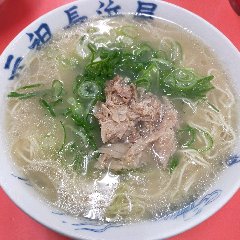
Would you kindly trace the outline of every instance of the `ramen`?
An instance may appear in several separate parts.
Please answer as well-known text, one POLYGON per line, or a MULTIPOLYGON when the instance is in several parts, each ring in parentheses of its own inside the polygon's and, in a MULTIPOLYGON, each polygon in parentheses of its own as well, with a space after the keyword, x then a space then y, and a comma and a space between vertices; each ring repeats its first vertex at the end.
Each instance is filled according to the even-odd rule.
POLYGON ((112 18, 96 19, 57 33, 50 43, 28 56, 19 78, 8 95, 7 128, 13 160, 44 198, 51 204, 75 216, 111 222, 124 222, 158 218, 191 202, 204 192, 224 168, 223 162, 230 154, 236 138, 235 126, 236 101, 226 74, 210 50, 201 41, 185 30, 174 24, 163 20, 147 21, 125 16, 112 18))

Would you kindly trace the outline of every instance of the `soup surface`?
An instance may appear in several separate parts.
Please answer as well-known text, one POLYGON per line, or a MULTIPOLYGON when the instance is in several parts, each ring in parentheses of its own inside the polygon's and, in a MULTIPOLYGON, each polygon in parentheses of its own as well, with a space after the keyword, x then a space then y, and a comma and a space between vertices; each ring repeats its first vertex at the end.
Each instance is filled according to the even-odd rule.
POLYGON ((158 218, 191 202, 205 191, 224 167, 224 162, 229 155, 235 142, 236 102, 226 74, 211 51, 198 39, 189 32, 172 23, 162 20, 147 21, 129 16, 109 18, 96 19, 57 33, 50 43, 28 56, 20 75, 8 96, 7 128, 12 156, 16 164, 24 173, 34 186, 49 203, 73 215, 112 222, 124 221, 135 221, 158 218))

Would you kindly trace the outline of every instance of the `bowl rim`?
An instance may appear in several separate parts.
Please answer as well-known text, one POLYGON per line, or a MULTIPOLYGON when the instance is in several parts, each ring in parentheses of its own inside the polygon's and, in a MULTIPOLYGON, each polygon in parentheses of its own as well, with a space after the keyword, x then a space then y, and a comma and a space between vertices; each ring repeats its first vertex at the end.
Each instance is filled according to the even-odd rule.
MULTIPOLYGON (((194 220, 187 223, 187 227, 183 226, 177 227, 172 230, 169 234, 162 237, 164 238, 168 237, 172 237, 188 230, 198 225, 210 217, 223 207, 232 197, 240 188, 240 178, 226 193, 225 195, 221 197, 221 201, 214 204, 212 207, 211 211, 205 213, 194 220)), ((9 51, 11 47, 21 41, 21 38, 27 29, 33 26, 43 19, 47 19, 49 16, 62 10, 69 6, 71 6, 74 4, 79 5, 84 2, 89 2, 86 0, 81 0, 77 1, 73 1, 69 3, 60 6, 51 10, 37 18, 25 27, 15 36, 13 40, 11 40, 7 46, 3 51, 0 58, 0 65, 2 62, 3 56, 5 56, 9 51)), ((207 25, 210 30, 222 38, 225 42, 232 50, 233 53, 240 59, 240 55, 238 50, 228 38, 219 30, 205 19, 190 11, 184 8, 179 6, 172 3, 167 2, 158 0, 151 0, 160 5, 170 6, 171 8, 181 10, 185 15, 185 13, 196 19, 206 25, 207 25)), ((69 234, 60 229, 57 229, 41 220, 36 217, 32 216, 30 211, 26 208, 21 207, 16 199, 13 198, 11 192, 3 181, 2 182, 0 176, 0 186, 7 195, 15 205, 31 218, 51 230, 59 233, 65 236, 70 237, 77 237, 73 234, 69 234)), ((80 236, 78 236, 82 239, 87 240, 94 240, 92 238, 88 238, 80 236)), ((96 239, 102 239, 104 238, 99 238, 93 238, 96 239)), ((121 2, 125 0, 121 0, 121 2)), ((125 12, 122 14, 126 14, 125 12)))

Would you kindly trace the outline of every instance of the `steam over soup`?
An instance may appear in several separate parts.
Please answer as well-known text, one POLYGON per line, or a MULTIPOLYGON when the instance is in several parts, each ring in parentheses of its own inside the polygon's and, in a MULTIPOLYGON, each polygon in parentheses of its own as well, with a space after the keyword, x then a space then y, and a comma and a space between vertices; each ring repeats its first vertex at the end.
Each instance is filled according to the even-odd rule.
POLYGON ((209 186, 224 167, 223 161, 230 155, 235 139, 235 121, 236 103, 227 77, 210 50, 200 41, 188 32, 173 24, 163 20, 145 21, 125 16, 112 18, 96 19, 57 33, 50 43, 28 56, 20 75, 8 97, 7 128, 13 159, 36 188, 49 203, 73 215, 108 221, 134 221, 157 218, 194 200, 209 186))

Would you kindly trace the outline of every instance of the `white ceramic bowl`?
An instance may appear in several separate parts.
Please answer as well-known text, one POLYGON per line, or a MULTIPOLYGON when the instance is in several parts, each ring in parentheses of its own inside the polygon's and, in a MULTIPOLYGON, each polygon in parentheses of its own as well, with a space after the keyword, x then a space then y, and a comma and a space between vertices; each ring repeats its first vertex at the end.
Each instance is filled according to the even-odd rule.
POLYGON ((100 239, 129 240, 136 239, 140 240, 155 239, 160 239, 172 236, 184 231, 198 224, 206 219, 218 210, 230 199, 240 186, 240 156, 239 139, 233 153, 234 157, 225 161, 230 166, 221 175, 219 180, 199 199, 192 203, 188 206, 161 219, 154 221, 146 221, 134 224, 126 225, 106 223, 106 224, 96 223, 86 219, 76 219, 60 211, 49 206, 43 201, 38 196, 26 178, 19 173, 10 160, 9 153, 6 146, 4 127, 4 117, 6 102, 7 89, 14 79, 15 70, 23 63, 27 54, 40 43, 47 42, 50 37, 49 34, 44 35, 38 43, 33 41, 38 39, 38 34, 42 36, 46 29, 51 31, 51 35, 58 29, 68 27, 70 22, 80 22, 85 17, 89 18, 98 15, 106 15, 114 13, 114 11, 107 12, 109 8, 119 13, 149 13, 176 23, 192 32, 204 41, 208 46, 214 50, 216 55, 225 68, 233 82, 236 92, 240 92, 240 56, 238 51, 224 35, 211 25, 199 17, 181 8, 162 1, 148 0, 141 1, 133 0, 114 0, 111 6, 108 6, 109 0, 103 0, 104 6, 100 6, 100 1, 81 0, 68 4, 50 12, 36 20, 21 32, 10 44, 3 53, 0 60, 0 104, 1 108, 0 121, 0 182, 2 187, 11 199, 25 212, 33 218, 44 225, 58 232, 73 238, 79 239, 100 239))

